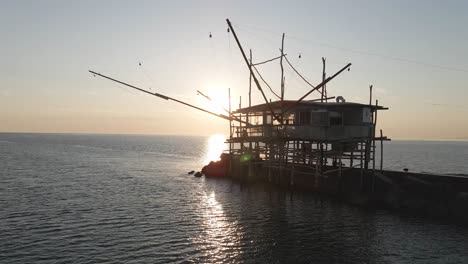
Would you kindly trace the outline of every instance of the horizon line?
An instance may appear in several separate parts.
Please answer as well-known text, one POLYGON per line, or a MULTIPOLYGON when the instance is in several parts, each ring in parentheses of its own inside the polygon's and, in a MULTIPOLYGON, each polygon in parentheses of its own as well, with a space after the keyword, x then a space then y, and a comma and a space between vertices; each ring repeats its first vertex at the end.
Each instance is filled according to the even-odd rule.
MULTIPOLYGON (((52 134, 75 135, 116 135, 139 136, 183 136, 204 137, 208 137, 212 135, 218 134, 222 134, 227 138, 225 134, 221 132, 219 133, 213 133, 209 135, 182 134, 176 134, 154 133, 112 133, 90 132, 39 132, 17 131, 0 131, 0 134, 49 134, 54 135, 52 134)), ((431 138, 427 139, 421 138, 390 138, 391 140, 404 141, 464 141, 462 142, 468 141, 468 138, 431 138)))

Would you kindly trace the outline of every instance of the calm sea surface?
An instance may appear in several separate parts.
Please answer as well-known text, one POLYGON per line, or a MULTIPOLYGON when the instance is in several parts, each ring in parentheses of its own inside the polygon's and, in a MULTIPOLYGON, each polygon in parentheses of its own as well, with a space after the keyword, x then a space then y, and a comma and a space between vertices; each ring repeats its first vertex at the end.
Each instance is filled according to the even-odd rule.
MULTIPOLYGON (((202 262, 296 263, 468 263, 468 228, 381 210, 367 210, 328 201, 318 202, 313 195, 297 194, 292 198, 286 193, 261 189, 245 188, 226 180, 208 180, 187 175, 187 171, 200 169, 203 164, 219 155, 223 140, 221 136, 202 137, 36 134, 0 134, 0 263, 139 263, 202 262)), ((468 142, 393 141, 384 145, 385 168, 400 170, 405 167, 415 172, 420 171, 461 175, 468 174, 468 142)))

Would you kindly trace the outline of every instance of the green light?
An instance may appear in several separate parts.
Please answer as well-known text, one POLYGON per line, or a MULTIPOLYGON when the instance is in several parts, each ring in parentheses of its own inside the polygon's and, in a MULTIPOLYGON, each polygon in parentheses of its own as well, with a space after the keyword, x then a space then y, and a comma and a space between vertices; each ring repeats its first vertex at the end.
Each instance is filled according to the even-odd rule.
POLYGON ((250 160, 251 158, 251 154, 245 154, 241 156, 241 162, 246 162, 250 160))

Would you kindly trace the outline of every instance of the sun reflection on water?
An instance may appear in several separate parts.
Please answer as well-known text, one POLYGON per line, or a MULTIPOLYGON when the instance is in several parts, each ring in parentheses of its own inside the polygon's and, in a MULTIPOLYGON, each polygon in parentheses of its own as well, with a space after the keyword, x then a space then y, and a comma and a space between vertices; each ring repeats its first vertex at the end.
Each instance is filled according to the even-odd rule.
POLYGON ((203 164, 207 164, 211 161, 215 161, 220 160, 220 156, 223 151, 224 149, 225 151, 225 143, 226 139, 224 135, 220 134, 214 134, 209 137, 206 142, 205 147, 204 156, 203 154, 202 160, 203 164))
POLYGON ((233 222, 226 216, 221 203, 216 198, 215 192, 207 193, 203 191, 199 205, 199 211, 202 217, 201 225, 203 232, 198 236, 194 238, 194 242, 199 245, 205 256, 212 260, 220 260, 225 261, 241 254, 240 243, 241 233, 235 221, 233 222))
MULTIPOLYGON (((241 245, 241 241, 243 233, 237 222, 228 216, 227 216, 219 197, 217 197, 217 193, 209 188, 209 184, 204 180, 200 183, 197 195, 197 201, 195 204, 195 209, 197 213, 199 233, 191 238, 192 241, 197 247, 200 252, 196 258, 202 262, 229 262, 237 258, 243 253, 241 245)), ((207 138, 201 160, 205 165, 212 161, 220 160, 220 156, 226 148, 226 139, 224 135, 220 134, 216 134, 207 138)), ((222 191, 220 194, 222 199, 222 191)))

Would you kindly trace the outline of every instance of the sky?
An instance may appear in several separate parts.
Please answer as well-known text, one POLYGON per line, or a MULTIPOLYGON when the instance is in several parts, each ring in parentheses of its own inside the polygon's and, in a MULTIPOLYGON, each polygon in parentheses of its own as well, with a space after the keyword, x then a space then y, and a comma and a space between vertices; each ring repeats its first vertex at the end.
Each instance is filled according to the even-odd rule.
MULTIPOLYGON (((322 57, 326 58, 327 75, 331 75, 349 62, 353 64, 350 71, 345 71, 327 85, 328 95, 342 96, 348 101, 369 103, 369 84, 374 85, 373 98, 391 109, 379 112, 377 127, 392 139, 468 139, 468 27, 468 1, 187 1, 3 1, 0 7, 0 132, 83 133, 205 135, 228 132, 228 122, 181 105, 144 94, 92 75, 87 70, 92 70, 152 91, 160 93, 210 109, 216 108, 195 91, 200 90, 227 107, 229 87, 233 109, 247 105, 249 74, 231 32, 227 32, 226 18, 230 19, 245 50, 252 50, 254 63, 280 55, 281 35, 285 33, 285 52, 293 65, 313 84, 321 83, 322 57)), ((289 67, 285 65, 286 99, 298 99, 310 89, 289 67)), ((277 61, 258 67, 262 74, 278 93, 280 86, 280 65, 277 61)), ((252 94, 252 104, 263 103, 260 93, 254 88, 252 94)), ((267 97, 274 99, 273 93, 266 91, 267 97)), ((317 98, 318 93, 313 93, 310 99, 317 98)))

